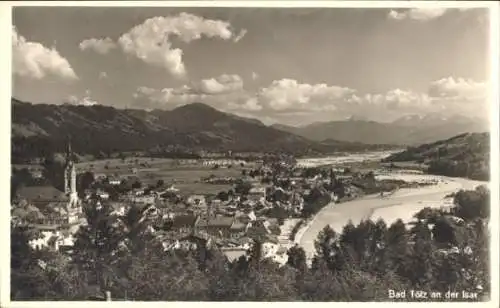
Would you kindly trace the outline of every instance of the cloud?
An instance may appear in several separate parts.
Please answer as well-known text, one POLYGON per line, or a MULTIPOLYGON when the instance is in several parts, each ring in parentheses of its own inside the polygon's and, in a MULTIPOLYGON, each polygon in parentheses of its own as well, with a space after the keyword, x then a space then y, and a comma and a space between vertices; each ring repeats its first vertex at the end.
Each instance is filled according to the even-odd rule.
POLYGON ((259 77, 259 76, 256 72, 252 72, 251 78, 253 79, 251 80, 255 80, 254 81, 258 79, 259 77))
POLYGON ((165 88, 160 90, 143 86, 138 88, 137 88, 133 96, 135 100, 133 104, 137 107, 151 109, 168 109, 187 104, 197 102, 202 102, 210 95, 199 93, 195 93, 192 88, 185 86, 178 88, 165 88))
POLYGON ((118 42, 122 49, 125 53, 134 56, 148 64, 163 67, 173 75, 179 77, 184 77, 186 74, 186 69, 183 60, 183 50, 179 48, 173 48, 171 40, 172 35, 178 37, 182 42, 187 43, 204 38, 219 38, 225 40, 231 39, 234 35, 232 31, 230 23, 224 21, 207 19, 194 15, 186 13, 181 13, 175 16, 161 17, 155 17, 148 19, 141 24, 134 27, 120 37, 118 42))
POLYGON ((99 74, 98 78, 101 79, 106 79, 108 76, 106 72, 105 71, 101 71, 99 74))
POLYGON ((242 112, 256 116, 260 118, 264 116, 274 119, 278 119, 282 123, 291 123, 339 120, 353 115, 359 117, 377 121, 391 121, 405 115, 422 115, 434 113, 457 114, 467 114, 473 116, 487 116, 485 100, 486 85, 481 82, 460 78, 456 79, 449 77, 429 83, 428 92, 418 92, 408 89, 392 89, 382 93, 360 93, 353 89, 336 85, 300 83, 291 79, 274 80, 269 86, 261 88, 255 95, 249 95, 247 99, 241 99, 229 104, 228 109, 232 112, 242 112))
POLYGON ((418 92, 408 89, 394 89, 381 93, 360 93, 353 89, 336 85, 302 83, 292 79, 277 80, 253 93, 246 92, 240 83, 241 79, 235 75, 224 75, 206 80, 176 88, 154 89, 146 87, 138 88, 134 95, 136 107, 152 109, 169 109, 189 103, 200 102, 208 104, 218 109, 236 114, 256 117, 260 119, 267 118, 266 122, 296 123, 309 123, 315 121, 327 121, 343 119, 350 116, 365 118, 376 121, 391 121, 405 115, 424 115, 434 113, 469 115, 483 117, 487 116, 486 91, 486 84, 468 79, 447 77, 430 83, 427 92, 418 92))
POLYGON ((477 82, 471 79, 470 79, 448 77, 432 82, 429 88, 429 95, 432 97, 437 97, 472 99, 485 98, 487 91, 487 84, 484 82, 477 82))
POLYGON ((469 79, 448 77, 432 82, 429 87, 428 94, 433 103, 433 105, 442 111, 446 111, 447 113, 467 115, 485 118, 488 113, 488 84, 485 82, 479 82, 469 79))
POLYGON ((346 100, 348 102, 337 105, 337 112, 345 116, 349 116, 353 115, 374 120, 389 120, 407 114, 422 114, 430 111, 432 107, 431 101, 426 93, 417 93, 411 90, 393 89, 383 93, 369 93, 362 95, 354 94, 346 100))
MULTIPOLYGON (((438 18, 442 16, 446 13, 454 9, 450 8, 428 7, 426 8, 416 8, 408 9, 401 11, 391 10, 388 15, 389 19, 399 20, 403 20, 408 19, 419 21, 426 21, 438 18)), ((471 8, 459 8, 456 10, 463 11, 467 10, 471 8)))
POLYGON ((235 43, 241 40, 246 34, 248 32, 247 29, 242 29, 239 33, 233 40, 235 43))
POLYGON ((257 95, 257 99, 260 105, 276 111, 301 109, 316 110, 332 110, 336 109, 335 102, 344 100, 354 93, 354 90, 345 87, 335 86, 329 86, 325 84, 316 84, 312 85, 299 83, 295 80, 289 79, 283 79, 271 82, 270 87, 262 88, 257 95))
POLYGON ((106 54, 111 50, 117 47, 116 46, 115 42, 110 38, 108 37, 103 39, 98 39, 94 38, 83 40, 79 45, 80 50, 84 51, 87 50, 92 50, 100 54, 106 54))
POLYGON ((218 94, 238 91, 243 89, 243 81, 240 76, 236 75, 230 75, 224 74, 216 78, 206 79, 202 80, 197 87, 199 91, 208 94, 218 94))
POLYGON ((217 77, 206 79, 176 88, 155 89, 147 87, 139 87, 133 95, 137 106, 147 106, 151 109, 157 108, 161 109, 174 107, 185 104, 196 102, 206 103, 223 109, 232 107, 235 100, 241 102, 243 97, 247 96, 243 89, 243 81, 241 77, 237 75, 224 74, 217 77))
POLYGON ((79 97, 75 95, 70 95, 67 99, 68 104, 77 105, 89 106, 98 105, 99 103, 95 100, 90 97, 90 92, 91 91, 87 90, 84 97, 83 98, 79 98, 79 97))
POLYGON ((70 80, 76 80, 78 78, 73 69, 67 60, 59 54, 59 52, 54 48, 50 49, 37 42, 29 42, 22 36, 18 34, 17 29, 13 26, 12 38, 13 73, 25 77, 36 79, 42 79, 49 75, 56 76, 63 79, 70 80))
POLYGON ((234 111, 238 112, 242 111, 247 112, 255 112, 263 110, 264 108, 261 104, 260 106, 258 99, 254 97, 250 97, 246 99, 240 99, 239 102, 229 102, 227 109, 229 111, 234 111))

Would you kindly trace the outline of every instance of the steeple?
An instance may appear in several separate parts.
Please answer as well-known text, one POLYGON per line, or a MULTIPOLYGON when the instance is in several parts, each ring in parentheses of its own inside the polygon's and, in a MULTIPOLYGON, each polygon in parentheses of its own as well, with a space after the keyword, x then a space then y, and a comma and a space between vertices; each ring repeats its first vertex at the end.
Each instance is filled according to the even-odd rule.
POLYGON ((73 153, 71 147, 71 139, 69 135, 67 139, 66 150, 66 164, 65 171, 65 192, 68 194, 76 193, 76 174, 73 159, 73 153))
POLYGON ((66 149, 66 161, 67 165, 71 160, 72 162, 72 155, 71 140, 71 136, 69 135, 67 136, 66 149))
POLYGON ((66 164, 64 173, 65 185, 65 192, 69 197, 70 200, 68 206, 68 221, 71 223, 78 219, 78 213, 81 213, 81 208, 79 204, 79 201, 76 186, 76 172, 74 163, 73 158, 73 154, 71 146, 71 138, 68 134, 66 148, 66 164))

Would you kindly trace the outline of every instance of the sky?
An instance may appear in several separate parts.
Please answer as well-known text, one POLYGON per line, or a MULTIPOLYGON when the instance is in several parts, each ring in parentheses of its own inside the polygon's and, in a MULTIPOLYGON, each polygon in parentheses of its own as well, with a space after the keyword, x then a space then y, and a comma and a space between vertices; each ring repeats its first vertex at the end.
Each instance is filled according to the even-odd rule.
POLYGON ((193 102, 202 102, 223 111, 258 119, 267 124, 303 125, 314 122, 346 119, 352 117, 387 122, 405 115, 439 113, 444 115, 457 114, 482 118, 487 118, 488 56, 489 19, 487 9, 401 8, 222 8, 46 7, 18 7, 13 9, 12 48, 12 97, 33 103, 107 105, 118 108, 171 109, 193 102))

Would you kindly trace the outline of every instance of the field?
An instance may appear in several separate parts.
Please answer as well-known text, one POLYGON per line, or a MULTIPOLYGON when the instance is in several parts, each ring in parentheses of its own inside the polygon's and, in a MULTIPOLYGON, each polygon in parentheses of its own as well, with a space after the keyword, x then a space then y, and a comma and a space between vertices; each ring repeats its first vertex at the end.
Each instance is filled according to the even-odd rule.
MULTIPOLYGON (((151 158, 137 157, 139 158, 115 159, 107 159, 81 162, 76 164, 76 168, 77 174, 81 174, 87 171, 91 171, 96 176, 104 176, 115 177, 119 179, 130 177, 138 177, 144 186, 155 184, 162 179, 166 185, 174 185, 183 195, 196 194, 216 194, 223 190, 227 190, 231 188, 231 184, 212 184, 203 182, 202 179, 212 175, 216 177, 237 177, 241 176, 242 170, 252 168, 256 165, 252 163, 248 163, 243 167, 238 164, 234 164, 231 168, 223 167, 215 168, 211 166, 204 166, 201 160, 166 159, 160 158, 151 158)), ((30 169, 43 169, 42 165, 13 165, 14 168, 19 169, 25 168, 30 169)))
POLYGON ((216 177, 239 177, 243 169, 247 169, 253 166, 247 163, 244 167, 236 164, 230 168, 224 167, 215 168, 211 166, 203 166, 202 161, 190 160, 152 158, 142 158, 122 159, 109 159, 79 163, 76 165, 78 174, 86 171, 90 171, 97 175, 103 175, 121 178, 125 178, 129 176, 135 176, 139 178, 143 185, 156 184, 158 180, 162 180, 168 185, 172 184, 179 189, 182 194, 215 194, 223 190, 228 190, 232 186, 228 184, 213 184, 205 183, 201 180, 212 175, 216 177))

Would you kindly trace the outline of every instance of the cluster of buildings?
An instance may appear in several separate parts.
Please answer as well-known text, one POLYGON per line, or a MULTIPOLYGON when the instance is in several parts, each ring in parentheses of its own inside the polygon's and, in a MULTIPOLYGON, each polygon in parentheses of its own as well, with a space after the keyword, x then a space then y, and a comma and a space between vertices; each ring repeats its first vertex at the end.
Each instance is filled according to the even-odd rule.
POLYGON ((17 190, 15 199, 17 200, 16 204, 12 206, 11 216, 14 223, 23 224, 30 224, 39 234, 38 239, 34 239, 29 243, 35 248, 40 248, 44 246, 50 246, 58 249, 62 246, 72 245, 73 234, 78 230, 80 225, 85 223, 82 205, 82 201, 78 196, 76 184, 76 172, 70 143, 68 143, 66 154, 66 159, 64 171, 64 192, 53 186, 22 186, 17 190))
MULTIPOLYGON (((111 198, 110 193, 105 187, 93 188, 81 193, 82 199, 78 196, 76 184, 76 173, 70 144, 68 144, 64 174, 64 192, 52 186, 42 186, 22 187, 17 194, 17 203, 13 208, 12 217, 19 223, 28 223, 40 232, 40 237, 31 241, 32 246, 38 248, 66 249, 72 245, 74 234, 82 224, 86 223, 83 213, 83 205, 97 199, 110 205, 113 209, 113 215, 123 217, 131 206, 148 207, 148 218, 152 223, 148 230, 160 240, 165 250, 174 249, 192 249, 202 242, 206 245, 215 245, 224 251, 231 258, 244 254, 249 248, 253 240, 257 237, 262 241, 265 254, 279 262, 286 261, 286 247, 277 239, 283 231, 281 227, 283 220, 300 216, 305 204, 304 200, 314 187, 330 183, 333 179, 320 175, 311 177, 303 175, 303 170, 282 160, 277 168, 264 164, 251 172, 243 173, 240 178, 210 178, 214 185, 223 182, 231 183, 234 188, 215 196, 195 194, 186 196, 174 186, 166 187, 162 185, 147 189, 136 187, 120 191, 118 198, 111 198), (238 185, 246 186, 246 189, 238 189, 238 185)), ((224 159, 205 159, 200 162, 204 165, 244 165, 244 160, 224 159)), ((120 178, 97 176, 95 180, 107 182, 107 187, 122 186, 123 182, 120 178)), ((332 199, 336 200, 337 196, 332 192, 332 199)))

